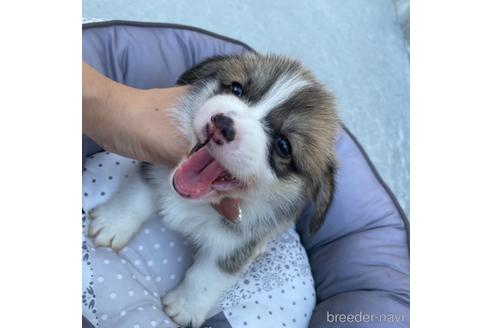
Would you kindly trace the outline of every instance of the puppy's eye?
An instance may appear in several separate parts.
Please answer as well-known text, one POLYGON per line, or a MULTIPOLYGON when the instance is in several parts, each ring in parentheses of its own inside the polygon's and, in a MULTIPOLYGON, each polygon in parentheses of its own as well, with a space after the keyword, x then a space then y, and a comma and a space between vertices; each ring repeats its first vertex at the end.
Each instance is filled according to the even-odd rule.
POLYGON ((285 137, 279 136, 275 139, 275 149, 278 155, 282 157, 287 158, 291 156, 292 151, 290 143, 285 137))
POLYGON ((234 81, 231 85, 231 91, 235 96, 240 97, 242 96, 244 92, 243 89, 242 85, 238 82, 234 81))

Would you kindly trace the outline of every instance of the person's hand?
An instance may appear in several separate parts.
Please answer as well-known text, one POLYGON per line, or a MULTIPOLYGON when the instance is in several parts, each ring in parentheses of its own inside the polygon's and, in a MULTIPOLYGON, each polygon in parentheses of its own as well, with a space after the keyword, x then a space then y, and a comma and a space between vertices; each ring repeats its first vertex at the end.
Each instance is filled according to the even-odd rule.
MULTIPOLYGON (((161 89, 142 90, 129 87, 111 80, 104 76, 88 65, 83 62, 83 132, 106 150, 131 158, 156 164, 163 164, 174 165, 185 156, 190 147, 185 139, 179 132, 170 115, 170 111, 187 91, 188 87, 184 86, 161 89)), ((213 206, 221 215, 230 220, 235 220, 239 215, 239 200, 225 198, 221 203, 213 206)))
POLYGON ((176 164, 185 154, 189 147, 185 138, 181 136, 169 115, 170 111, 187 91, 187 87, 178 87, 144 90, 132 88, 108 79, 88 65, 83 63, 83 132, 106 150, 128 157, 157 164, 176 164))

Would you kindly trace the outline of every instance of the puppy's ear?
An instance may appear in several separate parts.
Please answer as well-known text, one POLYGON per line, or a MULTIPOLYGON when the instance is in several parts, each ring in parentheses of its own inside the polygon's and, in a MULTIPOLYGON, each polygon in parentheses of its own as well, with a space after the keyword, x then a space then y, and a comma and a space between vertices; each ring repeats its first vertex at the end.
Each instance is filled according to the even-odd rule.
POLYGON ((329 161, 321 177, 318 182, 317 187, 313 191, 313 210, 309 225, 309 235, 316 233, 323 224, 325 220, 327 211, 332 201, 335 190, 335 179, 336 165, 334 161, 329 161))
POLYGON ((217 68, 220 66, 220 62, 227 58, 223 56, 215 56, 211 57, 183 73, 179 78, 176 85, 186 85, 191 84, 199 80, 210 78, 214 77, 217 72, 217 68))

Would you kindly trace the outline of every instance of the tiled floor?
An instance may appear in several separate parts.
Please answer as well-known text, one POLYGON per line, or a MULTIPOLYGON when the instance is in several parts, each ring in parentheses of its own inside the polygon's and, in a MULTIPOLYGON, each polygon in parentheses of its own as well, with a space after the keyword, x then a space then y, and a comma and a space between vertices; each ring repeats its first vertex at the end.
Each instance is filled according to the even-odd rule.
POLYGON ((271 52, 289 55, 298 58, 314 71, 318 78, 330 88, 337 98, 343 120, 363 145, 384 179, 396 195, 405 211, 409 213, 409 58, 408 47, 399 26, 393 0, 317 0, 309 1, 283 0, 224 1, 212 0, 207 1, 151 0, 83 0, 83 15, 87 17, 176 23, 196 26, 241 40, 261 52, 271 52))

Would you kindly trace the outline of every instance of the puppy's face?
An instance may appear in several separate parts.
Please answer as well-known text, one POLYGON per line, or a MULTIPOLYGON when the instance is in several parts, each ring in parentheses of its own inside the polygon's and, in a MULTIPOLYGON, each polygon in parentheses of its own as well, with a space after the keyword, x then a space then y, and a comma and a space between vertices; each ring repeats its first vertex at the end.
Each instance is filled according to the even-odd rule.
POLYGON ((338 127, 338 120, 331 95, 297 62, 284 57, 248 53, 244 55, 212 58, 187 72, 180 78, 180 84, 192 84, 193 88, 176 114, 182 131, 194 146, 189 155, 176 169, 173 175, 173 185, 178 194, 186 198, 215 203, 226 197, 240 199, 242 208, 265 212, 270 215, 296 216, 308 197, 315 201, 315 210, 311 224, 311 231, 315 231, 321 224, 332 195, 335 164, 333 148, 338 127))

